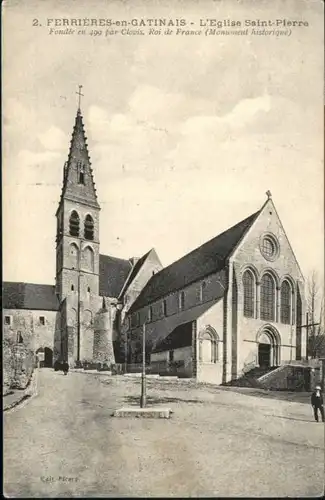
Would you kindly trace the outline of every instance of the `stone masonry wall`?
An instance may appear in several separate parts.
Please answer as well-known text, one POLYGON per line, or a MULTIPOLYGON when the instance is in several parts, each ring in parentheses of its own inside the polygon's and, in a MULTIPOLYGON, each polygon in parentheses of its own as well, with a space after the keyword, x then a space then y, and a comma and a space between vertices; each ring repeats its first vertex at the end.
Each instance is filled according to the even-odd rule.
POLYGON ((56 321, 58 313, 55 311, 30 310, 16 309, 4 309, 3 314, 3 319, 5 323, 5 316, 10 316, 11 325, 6 325, 4 322, 3 330, 4 337, 10 338, 16 340, 17 332, 20 332, 23 338, 23 342, 29 349, 36 350, 40 347, 47 347, 53 350, 54 346, 54 337, 56 321), (44 318, 44 325, 42 318, 44 318))

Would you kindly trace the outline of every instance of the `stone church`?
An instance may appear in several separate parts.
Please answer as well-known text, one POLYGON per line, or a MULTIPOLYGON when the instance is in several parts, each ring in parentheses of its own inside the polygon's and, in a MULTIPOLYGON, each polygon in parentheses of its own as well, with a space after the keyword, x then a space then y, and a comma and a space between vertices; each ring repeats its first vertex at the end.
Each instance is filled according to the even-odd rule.
POLYGON ((269 192, 264 205, 256 212, 167 267, 163 268, 154 248, 140 258, 122 259, 100 253, 100 206, 97 196, 80 106, 75 119, 68 158, 63 169, 62 189, 56 216, 56 285, 3 282, 4 336, 19 339, 36 352, 43 350, 45 354, 44 366, 52 366, 55 360, 68 360, 72 367, 85 362, 121 363, 130 369, 136 369, 142 359, 142 339, 145 332, 147 362, 153 372, 173 374, 219 384, 235 379, 256 366, 274 367, 290 360, 298 360, 305 356, 305 343, 302 321, 305 312, 304 279, 269 192))

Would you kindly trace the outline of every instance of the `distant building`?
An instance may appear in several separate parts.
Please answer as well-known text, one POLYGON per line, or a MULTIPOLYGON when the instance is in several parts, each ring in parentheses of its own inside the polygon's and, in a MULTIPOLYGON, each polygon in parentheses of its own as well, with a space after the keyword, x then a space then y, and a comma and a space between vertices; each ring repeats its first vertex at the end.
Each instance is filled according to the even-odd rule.
POLYGON ((21 341, 36 351, 44 352, 44 366, 52 366, 56 359, 68 359, 72 366, 84 361, 137 364, 142 360, 142 331, 146 322, 147 357, 155 371, 173 373, 219 384, 238 377, 254 366, 278 366, 282 361, 299 359, 306 354, 305 332, 300 327, 305 310, 304 279, 274 205, 270 194, 261 209, 237 224, 164 269, 154 249, 139 258, 133 257, 127 260, 101 254, 99 238, 100 212, 80 109, 77 110, 68 159, 63 168, 63 185, 57 213, 56 258, 56 284, 52 285, 5 282, 3 288, 4 314, 4 336, 16 338, 19 331, 21 341))

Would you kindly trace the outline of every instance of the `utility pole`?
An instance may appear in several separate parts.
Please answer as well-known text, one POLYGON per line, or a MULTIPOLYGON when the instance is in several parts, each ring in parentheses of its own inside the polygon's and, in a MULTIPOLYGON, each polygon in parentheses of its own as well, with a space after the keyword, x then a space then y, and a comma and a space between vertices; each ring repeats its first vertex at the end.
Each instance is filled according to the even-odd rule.
POLYGON ((142 351, 142 372, 141 391, 140 406, 141 408, 145 408, 146 404, 146 325, 144 322, 143 326, 142 351))
POLYGON ((80 248, 78 251, 78 290, 77 317, 77 360, 79 363, 80 359, 80 270, 81 250, 81 240, 80 243, 80 248))
POLYGON ((128 372, 127 371, 128 355, 128 331, 126 331, 124 341, 124 373, 128 372))

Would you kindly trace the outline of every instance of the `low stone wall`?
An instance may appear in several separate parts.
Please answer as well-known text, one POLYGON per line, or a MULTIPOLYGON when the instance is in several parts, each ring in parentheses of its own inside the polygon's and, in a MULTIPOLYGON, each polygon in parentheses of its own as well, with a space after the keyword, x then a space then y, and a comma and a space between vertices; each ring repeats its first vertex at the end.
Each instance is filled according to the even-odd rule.
POLYGON ((289 365, 283 365, 269 373, 259 378, 258 381, 265 388, 272 390, 290 390, 288 391, 311 390, 306 385, 308 381, 308 376, 306 371, 311 369, 303 366, 289 365))
POLYGON ((36 359, 33 351, 22 344, 11 344, 7 342, 4 342, 3 351, 3 383, 5 387, 20 389, 25 389, 30 381, 36 364, 36 359))
MULTIPOLYGON (((185 365, 184 361, 168 362, 165 360, 160 361, 152 361, 150 365, 146 365, 146 374, 158 374, 162 376, 175 376, 179 377, 190 378, 192 375, 191 371, 189 367, 185 365)), ((132 364, 127 366, 127 373, 142 373, 142 364, 132 364)))

